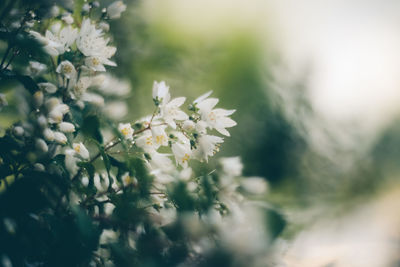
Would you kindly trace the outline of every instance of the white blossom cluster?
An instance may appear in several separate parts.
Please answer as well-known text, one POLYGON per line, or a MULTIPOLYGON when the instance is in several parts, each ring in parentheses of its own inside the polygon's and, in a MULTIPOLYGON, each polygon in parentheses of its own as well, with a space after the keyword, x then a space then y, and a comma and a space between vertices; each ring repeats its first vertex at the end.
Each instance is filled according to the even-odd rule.
MULTIPOLYGON (((43 76, 48 77, 47 81, 38 83, 39 90, 33 94, 32 102, 35 109, 36 122, 14 126, 14 134, 19 137, 26 136, 32 136, 35 126, 39 129, 40 133, 35 142, 36 149, 41 153, 64 154, 66 166, 70 173, 71 177, 77 174, 79 161, 90 161, 89 151, 77 136, 77 127, 74 123, 71 108, 82 110, 89 104, 100 107, 105 115, 112 119, 120 119, 126 115, 128 111, 125 101, 117 100, 105 101, 103 96, 115 96, 120 98, 130 94, 130 86, 126 81, 118 79, 109 74, 105 73, 105 66, 116 66, 116 63, 109 59, 117 52, 115 47, 109 45, 110 39, 103 30, 110 28, 104 20, 97 24, 88 17, 83 17, 81 22, 76 22, 70 13, 65 13, 60 20, 54 20, 44 34, 29 29, 29 34, 41 44, 53 63, 53 69, 45 64, 35 61, 31 61, 26 73, 33 77, 43 76), (49 151, 49 147, 56 148, 49 151)), ((106 14, 109 19, 119 18, 127 6, 121 1, 116 1, 107 7, 106 14)), ((83 9, 88 13, 91 7, 86 3, 83 9)), ((39 162, 40 170, 45 168, 39 162)), ((4 99, 2 106, 7 105, 4 99)))

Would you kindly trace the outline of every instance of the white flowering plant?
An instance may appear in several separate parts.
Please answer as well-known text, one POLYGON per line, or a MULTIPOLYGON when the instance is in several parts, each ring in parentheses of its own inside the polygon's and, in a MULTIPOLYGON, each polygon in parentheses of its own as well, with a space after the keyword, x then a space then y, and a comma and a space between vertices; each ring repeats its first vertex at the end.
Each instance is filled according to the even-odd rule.
POLYGON ((8 98, 17 97, 21 100, 20 119, 10 127, 0 139, 0 178, 2 185, 0 196, 0 256, 3 264, 22 266, 209 266, 226 259, 233 266, 239 266, 249 261, 239 261, 236 254, 264 254, 269 239, 267 231, 254 231, 246 226, 247 219, 258 218, 256 222, 263 224, 264 220, 253 216, 254 207, 248 208, 247 196, 263 195, 268 187, 262 178, 241 179, 242 166, 239 158, 224 158, 220 160, 220 168, 214 169, 207 161, 218 151, 225 138, 230 136, 229 129, 237 124, 229 117, 236 111, 217 108, 218 101, 209 91, 188 104, 185 97, 172 98, 169 86, 163 81, 153 83, 152 91, 154 113, 134 121, 121 121, 129 111, 125 99, 130 93, 129 83, 110 74, 108 69, 118 66, 112 58, 117 51, 113 44, 109 21, 121 17, 127 6, 120 0, 104 6, 95 1, 63 1, 58 5, 45 5, 46 1, 35 3, 8 1, 0 16, 1 41, 8 46, 3 52, 0 67, 0 80, 4 86, 12 89, 11 93, 0 95, 0 107, 6 107, 8 98), (254 243, 248 251, 237 245, 244 235, 247 242, 254 243), (204 168, 192 168, 192 162, 202 163, 204 168))

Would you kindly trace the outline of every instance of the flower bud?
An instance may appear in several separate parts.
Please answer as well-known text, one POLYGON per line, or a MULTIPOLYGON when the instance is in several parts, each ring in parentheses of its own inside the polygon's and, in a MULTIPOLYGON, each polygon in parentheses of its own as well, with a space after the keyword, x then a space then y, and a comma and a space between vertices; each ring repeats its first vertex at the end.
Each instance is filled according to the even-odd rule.
POLYGON ((45 172, 45 168, 43 164, 39 163, 35 163, 34 166, 34 170, 43 172, 44 170, 45 172))
POLYGON ((54 133, 51 129, 47 128, 43 131, 43 134, 44 138, 48 141, 54 141, 55 138, 54 133))
POLYGON ((48 147, 45 141, 44 140, 39 138, 39 139, 36 140, 35 145, 36 149, 40 151, 45 153, 48 152, 48 147))
POLYGON ((66 144, 67 142, 67 138, 63 133, 59 132, 54 132, 54 137, 56 142, 60 144, 66 144))
POLYGON ((0 93, 0 110, 1 112, 2 108, 8 105, 8 103, 4 94, 0 93))
POLYGON ((57 87, 54 84, 50 83, 40 83, 38 84, 41 89, 44 90, 49 93, 55 93, 57 91, 57 87))
POLYGON ((22 137, 24 133, 24 131, 23 127, 19 126, 16 126, 13 128, 13 132, 15 136, 22 137))
POLYGON ((36 91, 33 95, 33 102, 35 107, 38 108, 43 104, 44 96, 42 91, 36 91))
POLYGON ((61 122, 58 126, 59 130, 65 133, 70 133, 75 132, 75 127, 72 123, 66 122, 61 122))

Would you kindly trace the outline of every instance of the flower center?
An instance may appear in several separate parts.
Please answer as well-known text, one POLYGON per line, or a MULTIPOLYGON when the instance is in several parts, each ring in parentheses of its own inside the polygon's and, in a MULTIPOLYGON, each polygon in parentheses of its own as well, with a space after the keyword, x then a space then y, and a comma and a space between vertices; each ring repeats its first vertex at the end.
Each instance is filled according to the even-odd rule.
POLYGON ((188 161, 190 157, 190 155, 186 153, 185 153, 184 157, 182 159, 182 163, 184 163, 188 161))
POLYGON ((77 153, 80 153, 81 147, 80 149, 80 145, 76 145, 74 149, 77 153))
POLYGON ((124 136, 130 135, 129 134, 129 129, 126 127, 127 128, 123 128, 121 131, 124 136))

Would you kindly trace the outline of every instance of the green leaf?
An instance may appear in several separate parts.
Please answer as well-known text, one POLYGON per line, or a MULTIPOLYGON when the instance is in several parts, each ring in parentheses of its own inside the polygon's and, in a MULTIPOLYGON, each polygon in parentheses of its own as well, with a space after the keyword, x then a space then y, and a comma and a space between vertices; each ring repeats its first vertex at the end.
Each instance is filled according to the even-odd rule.
POLYGON ((81 126, 81 130, 83 134, 90 138, 92 138, 101 144, 103 143, 103 139, 100 130, 100 122, 98 117, 94 115, 89 115, 83 119, 83 122, 81 126))

